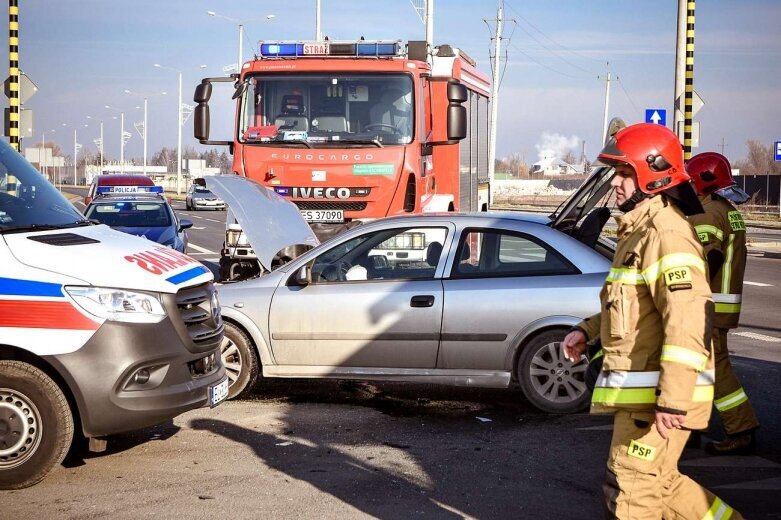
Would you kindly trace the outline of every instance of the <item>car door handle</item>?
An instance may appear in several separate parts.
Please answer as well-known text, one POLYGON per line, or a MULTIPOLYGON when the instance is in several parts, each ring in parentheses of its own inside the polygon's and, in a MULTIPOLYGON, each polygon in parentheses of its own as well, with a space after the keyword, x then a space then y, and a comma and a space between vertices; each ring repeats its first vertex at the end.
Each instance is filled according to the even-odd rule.
POLYGON ((431 307, 434 305, 435 297, 432 295, 419 295, 411 297, 410 306, 413 307, 423 308, 426 307, 431 307))

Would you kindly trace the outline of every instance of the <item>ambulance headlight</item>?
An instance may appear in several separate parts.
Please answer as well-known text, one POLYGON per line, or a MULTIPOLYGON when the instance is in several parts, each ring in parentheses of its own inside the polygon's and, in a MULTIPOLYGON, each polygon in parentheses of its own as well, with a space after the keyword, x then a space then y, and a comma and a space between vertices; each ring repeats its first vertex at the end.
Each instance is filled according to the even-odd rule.
POLYGON ((96 287, 65 287, 66 291, 77 304, 87 312, 105 320, 138 323, 158 323, 167 315, 160 300, 154 295, 116 289, 96 287))

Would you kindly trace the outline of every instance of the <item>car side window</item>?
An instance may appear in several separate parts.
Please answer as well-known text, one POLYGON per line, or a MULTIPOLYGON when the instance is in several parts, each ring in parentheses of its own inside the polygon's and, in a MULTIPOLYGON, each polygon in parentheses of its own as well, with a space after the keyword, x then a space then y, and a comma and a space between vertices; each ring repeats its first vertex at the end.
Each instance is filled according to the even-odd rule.
POLYGON ((549 245, 529 235, 507 230, 470 229, 464 232, 460 240, 452 273, 453 278, 516 276, 536 276, 574 274, 578 272, 575 267, 549 245))
POLYGON ((337 245, 319 256, 313 261, 312 268, 313 283, 322 284, 377 280, 410 280, 433 279, 439 262, 444 260, 443 247, 447 234, 447 229, 443 227, 417 227, 385 229, 370 232, 337 245))

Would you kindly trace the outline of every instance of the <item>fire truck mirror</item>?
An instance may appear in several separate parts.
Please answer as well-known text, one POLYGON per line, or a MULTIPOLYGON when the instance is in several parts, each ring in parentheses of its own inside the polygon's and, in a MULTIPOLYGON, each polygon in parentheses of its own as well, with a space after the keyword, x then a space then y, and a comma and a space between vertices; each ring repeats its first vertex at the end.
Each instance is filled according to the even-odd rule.
POLYGON ((449 82, 447 89, 447 95, 449 103, 455 103, 460 104, 466 102, 468 98, 468 92, 466 88, 463 84, 455 82, 449 82))
POLYGON ((210 126, 210 119, 209 104, 202 102, 195 107, 194 114, 194 137, 201 142, 209 140, 210 126))
POLYGON ((211 83, 205 81, 196 86, 196 87, 193 99, 194 102, 199 103, 208 103, 212 93, 212 87, 211 83))
POLYGON ((459 104, 451 104, 448 106, 447 119, 447 137, 449 141, 460 141, 466 137, 467 129, 467 109, 459 104))

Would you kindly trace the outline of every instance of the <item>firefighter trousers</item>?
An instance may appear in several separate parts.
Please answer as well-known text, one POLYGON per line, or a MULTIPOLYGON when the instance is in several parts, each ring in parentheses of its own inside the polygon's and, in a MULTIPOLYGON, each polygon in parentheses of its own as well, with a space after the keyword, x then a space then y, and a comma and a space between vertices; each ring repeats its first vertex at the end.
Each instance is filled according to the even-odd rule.
POLYGON ((735 434, 751 430, 759 426, 757 418, 745 392, 731 365, 727 344, 728 329, 717 328, 714 332, 715 370, 714 404, 720 415, 727 434, 735 434))
POLYGON ((654 424, 654 414, 647 412, 631 412, 622 410, 615 414, 613 434, 607 466, 607 478, 603 487, 607 509, 607 519, 658 520, 742 519, 741 515, 717 497, 678 471, 678 461, 690 434, 688 430, 673 430, 666 440, 660 436, 654 424))

